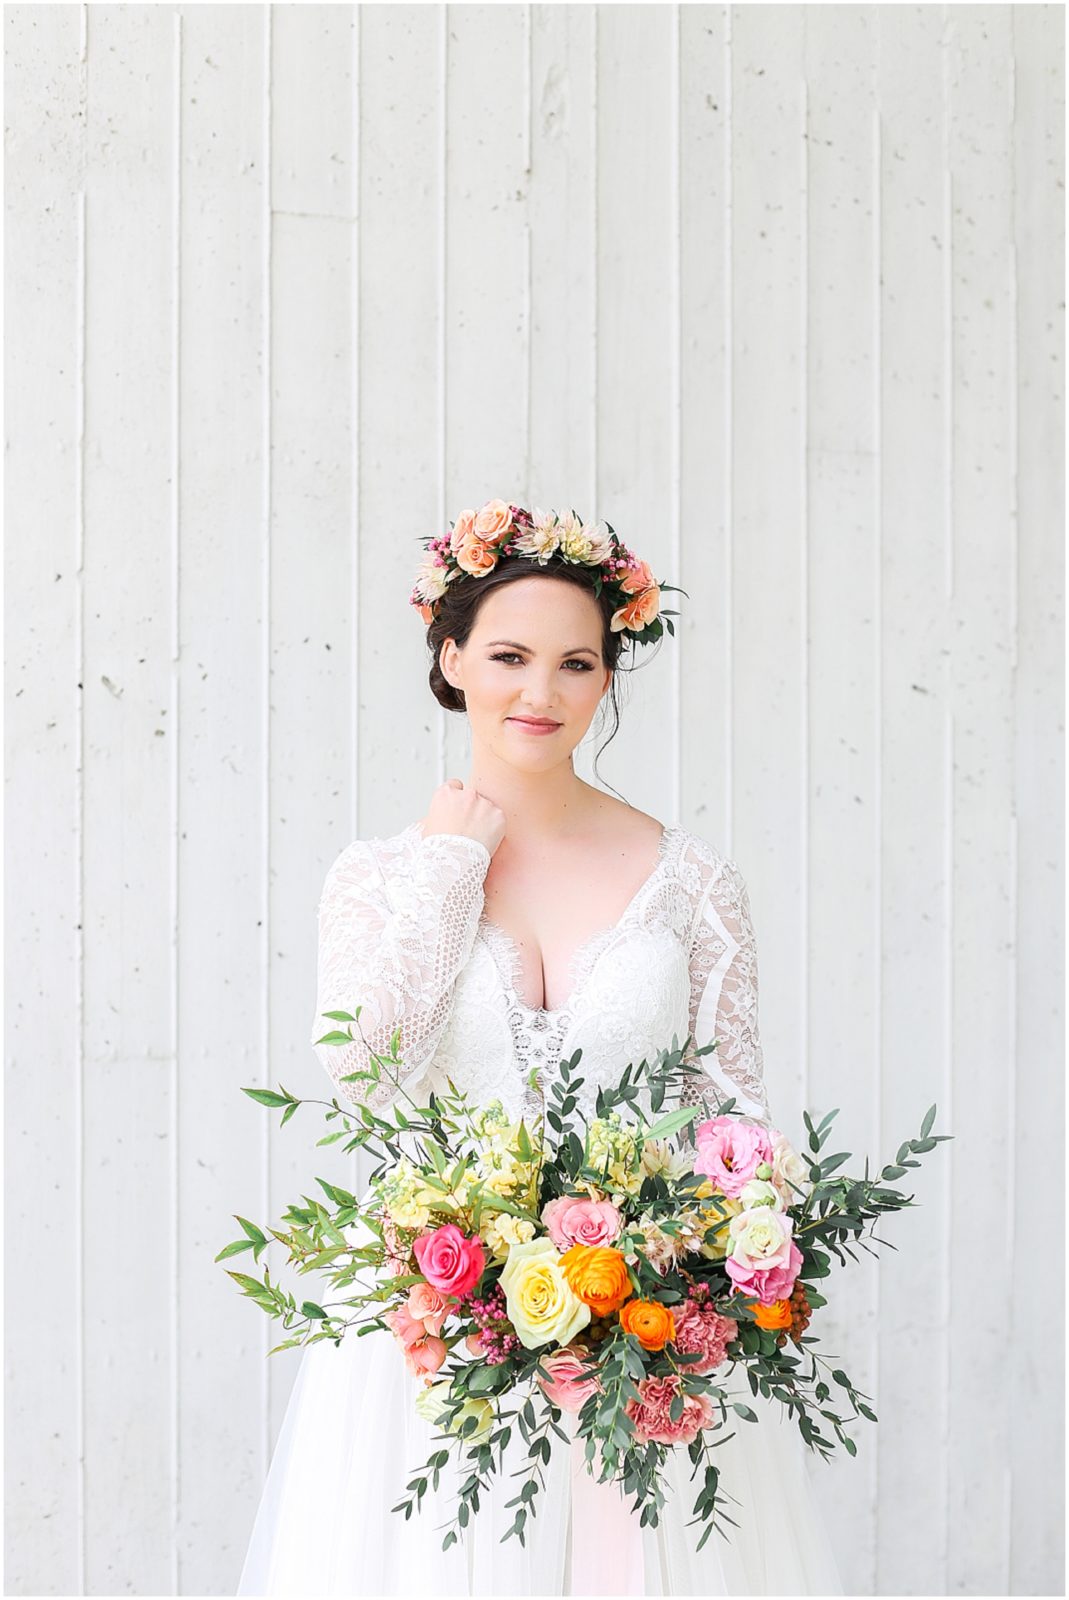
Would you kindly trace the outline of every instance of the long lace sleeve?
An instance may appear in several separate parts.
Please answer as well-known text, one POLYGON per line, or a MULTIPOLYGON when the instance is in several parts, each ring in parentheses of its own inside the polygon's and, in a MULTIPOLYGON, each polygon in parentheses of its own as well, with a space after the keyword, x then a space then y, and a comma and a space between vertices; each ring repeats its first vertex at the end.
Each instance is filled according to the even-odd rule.
POLYGON ((355 841, 341 852, 326 875, 318 907, 318 952, 316 1018, 311 1039, 318 1058, 345 1098, 379 1111, 397 1096, 399 1086, 384 1072, 377 1086, 367 1080, 341 1083, 343 1076, 369 1066, 369 1050, 388 1055, 393 1032, 400 1027, 398 1051, 404 1066, 396 1071, 403 1087, 419 1076, 432 1057, 449 1014, 455 980, 472 949, 483 904, 483 881, 492 856, 484 844, 465 835, 438 833, 401 841, 355 841), (322 1015, 331 1009, 353 1013, 361 1006, 352 1044, 317 1044, 324 1034, 345 1026, 322 1015))
POLYGON ((758 1025, 758 982, 756 948, 747 888, 735 862, 719 858, 703 863, 704 885, 692 931, 689 955, 690 987, 690 1028, 698 1047, 717 1040, 717 1050, 697 1058, 712 1082, 708 1090, 696 1081, 693 1095, 683 1094, 685 1104, 697 1097, 714 1115, 720 1100, 734 1095, 738 1108, 754 1120, 771 1127, 758 1025))

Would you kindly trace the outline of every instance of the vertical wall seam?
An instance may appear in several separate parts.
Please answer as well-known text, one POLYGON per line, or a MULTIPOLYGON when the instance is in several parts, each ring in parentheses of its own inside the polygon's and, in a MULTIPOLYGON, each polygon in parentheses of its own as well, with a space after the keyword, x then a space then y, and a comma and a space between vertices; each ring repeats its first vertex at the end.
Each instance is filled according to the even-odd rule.
POLYGON ((809 1100, 811 1073, 811 1017, 810 990, 812 979, 811 903, 810 882, 812 868, 810 791, 812 775, 810 699, 811 695, 810 506, 809 450, 810 444, 809 367, 810 337, 810 256, 809 115, 808 84, 804 65, 799 87, 800 177, 801 192, 800 309, 799 413, 801 420, 801 550, 800 609, 804 624, 801 645, 801 717, 800 852, 801 856, 800 889, 801 899, 800 918, 802 1081, 803 1101, 809 1100))
POLYGON ((525 455, 522 485, 517 485, 526 506, 532 505, 532 440, 531 435, 533 403, 533 303, 531 193, 533 176, 533 91, 532 8, 529 2, 524 8, 524 87, 525 101, 523 122, 525 145, 523 154, 524 176, 522 185, 524 196, 524 305, 525 371, 523 432, 525 455))
POLYGON ((730 5, 723 10, 725 34, 724 83, 725 119, 724 160, 725 224, 724 231, 724 389, 723 404, 725 435, 723 448, 725 537, 722 559, 724 600, 722 619, 725 642, 723 706, 726 721, 724 770, 726 774, 724 800, 726 849, 729 856, 734 857, 735 728, 734 613, 734 435, 733 418, 734 396, 734 227, 733 55, 733 11, 730 5))
MULTIPOLYGON (((438 360, 437 367, 438 413, 438 461, 437 526, 443 533, 447 524, 446 493, 446 451, 447 429, 446 415, 447 379, 446 367, 447 355, 446 318, 448 281, 447 266, 448 194, 448 63, 449 53, 448 8, 444 4, 437 7, 439 56, 438 92, 439 96, 439 184, 437 306, 438 360)), ((443 706, 437 705, 437 781, 440 786, 445 780, 447 743, 447 712, 443 706)))
MULTIPOLYGON (((882 125, 876 67, 874 63, 872 82, 873 167, 872 180, 873 202, 873 460, 875 464, 873 495, 874 556, 873 567, 874 666, 873 713, 875 726, 874 827, 873 831, 875 900, 874 913, 874 992, 875 1132, 875 1148, 882 1148, 884 1124, 881 1086, 884 1082, 884 1001, 883 982, 885 878, 883 844, 883 785, 886 720, 884 713, 883 516, 883 419, 882 396, 883 355, 882 298, 882 125)), ((878 1270, 873 1273, 875 1332, 873 1342, 874 1394, 881 1393, 883 1274, 878 1270)), ((873 1541, 873 1594, 879 1592, 880 1538, 880 1478, 881 1450, 873 1450, 873 1466, 876 1536, 873 1541)), ((877 38, 880 12, 876 11, 877 38)))
MULTIPOLYGON (((272 214, 272 5, 264 6, 263 59, 264 76, 261 133, 264 161, 263 203, 261 221, 264 258, 261 316, 263 354, 261 395, 263 464, 261 485, 263 524, 261 579, 261 662, 262 680, 261 727, 263 771, 261 816, 262 854, 261 1024, 263 1037, 262 1082, 269 1086, 271 1071, 271 1035, 270 1020, 271 880, 270 733, 271 617, 272 413, 271 404, 273 219, 272 214)), ((261 1331, 261 1423, 262 1479, 266 1479, 270 1455, 270 1413, 271 1373, 267 1353, 271 1340, 270 1325, 261 1331)), ((265 1118, 261 1134, 262 1215, 270 1215, 271 1167, 271 1124, 265 1118)))
POLYGON ((590 503, 597 506, 600 495, 600 415, 599 392, 600 328, 600 219, 599 210, 600 188, 600 110, 599 98, 600 78, 600 9, 596 4, 592 9, 592 38, 593 44, 591 110, 592 188, 592 223, 591 260, 593 264, 593 300, 591 330, 593 380, 591 388, 593 415, 591 447, 592 463, 592 491, 590 503))
POLYGON ((180 1374, 181 1332, 180 1265, 180 1121, 179 1117, 180 981, 179 956, 180 922, 179 889, 180 844, 181 630, 181 509, 180 486, 181 454, 181 407, 182 163, 182 79, 183 11, 176 6, 173 16, 172 127, 173 170, 172 185, 172 302, 171 401, 172 410, 171 487, 171 704, 173 720, 170 745, 170 767, 171 1017, 169 1111, 171 1230, 171 1404, 172 1556, 171 1560, 173 1593, 181 1595, 181 1389, 180 1374))
MULTIPOLYGON (((682 471, 682 166, 681 122, 682 114, 681 71, 681 9, 678 0, 672 9, 671 61, 672 83, 672 132, 670 180, 672 225, 671 301, 672 307, 672 397, 670 454, 672 551, 670 581, 681 582, 682 541, 681 515, 682 509, 681 475, 682 471)), ((680 654, 684 644, 684 631, 680 626, 670 655, 672 715, 671 721, 672 821, 676 826, 680 824, 682 787, 680 726, 682 706, 682 665, 680 654)))
POLYGON ((360 801, 360 730, 362 619, 360 607, 362 499, 362 440, 361 305, 363 216, 362 209, 362 77, 362 8, 358 5, 350 8, 350 59, 352 87, 350 113, 351 163, 352 175, 349 210, 354 222, 351 238, 351 407, 352 425, 351 494, 351 642, 352 654, 350 722, 350 838, 363 838, 363 818, 360 801))
POLYGON ((88 3, 80 6, 80 88, 83 116, 84 159, 81 188, 77 200, 76 324, 77 374, 75 388, 76 419, 75 484, 75 569, 77 577, 76 640, 77 699, 75 721, 76 891, 76 1014, 77 1058, 74 1087, 75 1113, 75 1145, 74 1154, 77 1227, 75 1283, 76 1491, 76 1550, 80 1593, 87 1594, 86 1481, 86 1294, 85 1271, 86 1200, 85 1169, 85 1010, 85 695, 85 486, 87 342, 88 210, 88 3))
MULTIPOLYGON (((362 7, 350 7, 350 99, 351 181, 349 213, 354 220, 351 232, 350 293, 351 343, 350 347, 351 439, 351 523, 350 534, 351 562, 350 619, 351 656, 349 725, 350 729, 350 838, 364 838, 360 786, 360 734, 362 619, 360 606, 362 501, 361 338, 362 233, 363 229, 362 194, 362 7)), ((349 1172, 354 1194, 361 1194, 364 1187, 362 1151, 354 1150, 349 1155, 349 1172)))
MULTIPOLYGON (((954 685, 951 650, 953 643, 954 536, 953 253, 953 185, 950 144, 949 20, 947 6, 942 7, 941 55, 943 195, 943 337, 942 356, 944 516, 944 601, 942 671, 944 715, 944 1019, 943 1054, 948 1126, 953 1126, 955 961, 954 956, 954 886, 955 864, 954 800, 955 729, 954 722, 954 685)), ((949 1242, 954 1230, 953 1200, 954 1148, 952 1140, 942 1169, 943 1211, 945 1222, 941 1308, 943 1381, 941 1386, 942 1504, 942 1588, 946 1589, 950 1567, 950 1456, 949 1443, 951 1380, 949 1242)))
MULTIPOLYGON (((1019 417, 1018 400, 1020 376, 1017 181, 1016 72, 1016 8, 1011 6, 1008 13, 1011 46, 1008 64, 1008 137, 1010 232, 1008 271, 1009 337, 1008 444, 1011 503, 1009 510, 1010 548, 1008 562, 1010 677, 1009 704, 1014 732, 1011 760, 1011 805, 1009 821, 1009 878, 1011 943, 1008 976, 1008 1053, 1015 1069, 1008 1075, 1006 1152, 1008 1166, 1005 1249, 1008 1271, 1015 1260, 1018 1126, 1017 1079, 1020 932, 1019 927, 1020 888, 1019 873, 1017 735, 1019 635, 1020 549, 1019 506, 1019 417)), ((1004 1390, 1007 1407, 1006 1448, 1003 1459, 1006 1527, 1004 1582, 1008 1594, 1013 1589, 1014 1479, 1012 1448, 1011 1384, 1004 1390)), ((1017 1347, 1012 1334, 1017 1301, 1010 1297, 1011 1347, 1017 1347)))

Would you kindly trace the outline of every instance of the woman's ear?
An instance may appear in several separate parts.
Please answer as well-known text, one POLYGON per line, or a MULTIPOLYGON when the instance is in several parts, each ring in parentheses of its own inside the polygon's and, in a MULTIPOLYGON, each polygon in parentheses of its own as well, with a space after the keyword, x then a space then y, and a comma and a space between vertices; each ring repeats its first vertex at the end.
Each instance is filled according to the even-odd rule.
POLYGON ((439 652, 439 666, 445 680, 454 688, 461 690, 462 686, 458 680, 457 670, 459 661, 459 652, 453 638, 448 636, 443 642, 439 652))

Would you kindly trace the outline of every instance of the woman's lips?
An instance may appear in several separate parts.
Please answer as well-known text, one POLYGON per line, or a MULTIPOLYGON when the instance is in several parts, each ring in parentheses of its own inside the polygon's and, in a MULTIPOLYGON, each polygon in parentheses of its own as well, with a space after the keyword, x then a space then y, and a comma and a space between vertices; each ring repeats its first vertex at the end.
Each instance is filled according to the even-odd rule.
POLYGON ((553 722, 540 722, 518 717, 510 717, 508 720, 514 723, 526 732, 533 734, 549 734, 558 730, 560 724, 553 722))

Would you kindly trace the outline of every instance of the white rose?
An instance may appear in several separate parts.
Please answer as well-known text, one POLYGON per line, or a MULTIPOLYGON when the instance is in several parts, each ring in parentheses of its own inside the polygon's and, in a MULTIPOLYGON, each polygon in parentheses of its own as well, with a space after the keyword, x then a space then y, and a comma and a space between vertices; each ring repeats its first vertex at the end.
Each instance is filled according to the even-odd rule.
POLYGON ((743 1185, 738 1197, 744 1210, 762 1206, 769 1206, 776 1210, 784 1209, 783 1195, 771 1180, 752 1178, 743 1185))

